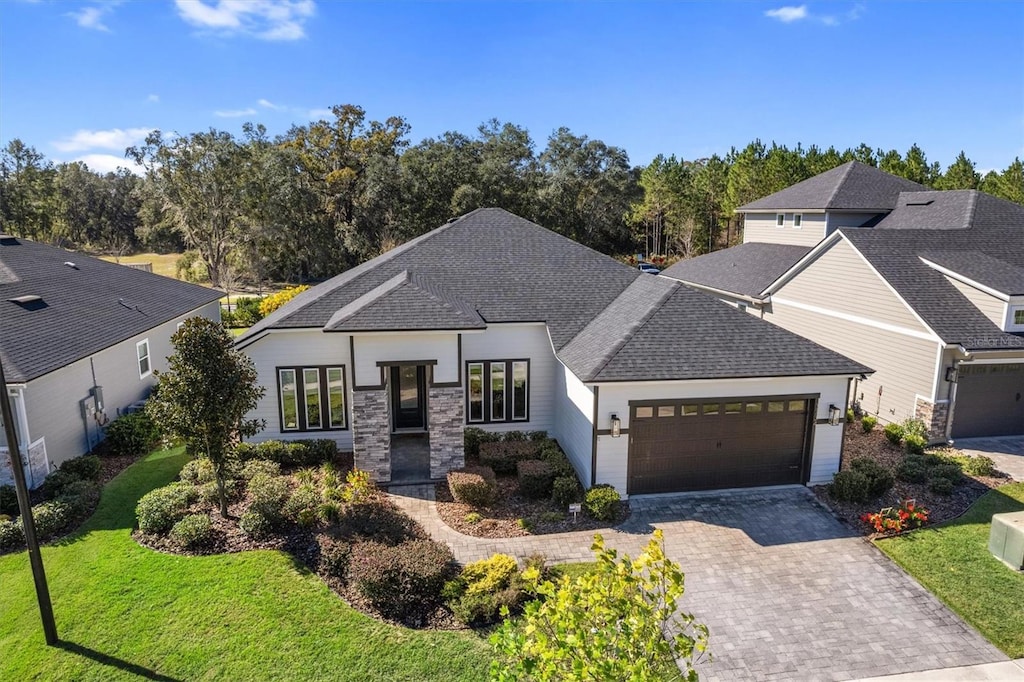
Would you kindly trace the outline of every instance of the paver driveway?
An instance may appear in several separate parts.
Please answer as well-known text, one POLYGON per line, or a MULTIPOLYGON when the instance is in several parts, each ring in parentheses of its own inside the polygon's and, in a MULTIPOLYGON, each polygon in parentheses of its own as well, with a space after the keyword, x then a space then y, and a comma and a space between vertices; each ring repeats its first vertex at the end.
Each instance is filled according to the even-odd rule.
MULTIPOLYGON (((793 488, 711 495, 632 498, 633 516, 617 530, 603 532, 609 545, 634 554, 648 540, 654 526, 664 530, 667 553, 685 569, 687 592, 681 605, 710 627, 713 661, 700 666, 702 680, 842 680, 1006 660, 1003 655, 871 545, 847 529, 817 503, 809 489, 793 488)), ((579 560, 589 557, 590 532, 488 541, 459 535, 440 522, 432 502, 432 489, 401 491, 395 500, 420 520, 432 535, 451 544, 459 560, 468 561, 501 551, 524 557, 539 550, 552 560, 579 560)))
POLYGON ((1018 481, 1024 481, 1024 436, 1009 436, 985 438, 959 439, 955 442, 955 446, 963 450, 965 454, 974 455, 984 455, 993 459, 998 469, 1006 473, 1018 481))

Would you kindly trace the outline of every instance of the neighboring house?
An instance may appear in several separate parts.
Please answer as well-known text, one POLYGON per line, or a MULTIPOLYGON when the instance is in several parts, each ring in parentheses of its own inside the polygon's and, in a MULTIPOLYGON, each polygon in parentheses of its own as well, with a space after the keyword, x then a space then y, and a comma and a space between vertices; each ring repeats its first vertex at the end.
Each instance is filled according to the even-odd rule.
POLYGON ((546 431, 560 442, 585 486, 608 482, 624 494, 828 481, 840 464, 842 426, 838 423, 850 382, 871 369, 672 280, 647 275, 503 210, 481 208, 300 294, 239 338, 237 345, 253 359, 268 393, 252 416, 267 420, 259 439, 327 437, 354 451, 356 466, 371 471, 381 483, 436 478, 464 464, 463 429, 546 431))
MULTIPOLYGON (((12 403, 21 450, 26 456, 29 485, 39 486, 47 472, 68 459, 87 453, 103 438, 102 425, 147 396, 154 382, 153 369, 167 369, 166 357, 172 353, 170 338, 184 319, 197 315, 219 320, 219 292, 19 238, 1 236, 0 241, 0 353, 12 403)), ((9 483, 11 475, 6 438, 0 433, 0 483, 9 483)))
POLYGON ((675 264, 663 274, 709 292, 752 313, 876 369, 871 378, 857 381, 850 399, 885 423, 916 417, 926 422, 932 442, 968 437, 1024 434, 1024 207, 977 191, 929 191, 898 178, 862 164, 850 163, 740 208, 748 224, 743 245, 675 264), (837 228, 836 207, 851 211, 856 207, 863 225, 837 228), (812 209, 816 216, 813 244, 803 243, 812 209), (763 226, 765 209, 783 217, 778 227, 763 226), (803 211, 802 227, 796 229, 789 220, 803 211))

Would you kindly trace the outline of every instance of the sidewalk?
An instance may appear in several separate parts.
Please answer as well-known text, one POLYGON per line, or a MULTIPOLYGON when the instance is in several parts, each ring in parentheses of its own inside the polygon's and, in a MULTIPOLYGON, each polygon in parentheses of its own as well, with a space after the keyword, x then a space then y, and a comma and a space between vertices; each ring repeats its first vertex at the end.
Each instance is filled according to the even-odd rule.
POLYGON ((1024 679, 1024 659, 1019 659, 1012 661, 1007 661, 970 666, 931 670, 927 671, 861 679, 855 682, 1019 682, 1024 679))

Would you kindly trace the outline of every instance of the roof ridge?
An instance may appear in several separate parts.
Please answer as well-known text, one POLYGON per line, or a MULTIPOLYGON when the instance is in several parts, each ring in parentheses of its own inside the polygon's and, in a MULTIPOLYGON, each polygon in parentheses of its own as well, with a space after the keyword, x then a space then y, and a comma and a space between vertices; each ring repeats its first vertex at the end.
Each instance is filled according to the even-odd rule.
POLYGON ((391 278, 352 301, 335 312, 324 326, 324 329, 329 329, 395 290, 410 281, 410 275, 407 270, 403 270, 397 275, 391 278))
POLYGON ((838 194, 841 188, 846 181, 855 166, 858 162, 856 160, 852 160, 846 163, 847 167, 839 179, 825 204, 825 209, 830 209, 838 194))
POLYGON ((971 228, 973 224, 978 203, 978 196, 979 192, 975 189, 971 189, 970 191, 968 203, 968 209, 966 213, 966 221, 962 228, 971 228))
MULTIPOLYGON (((668 298, 676 292, 683 284, 677 281, 666 278, 661 278, 668 281, 669 286, 666 290, 624 337, 617 340, 603 357, 603 361, 589 373, 591 379, 598 376, 602 370, 610 364, 630 339, 646 326, 656 312, 664 305, 668 298)), ((609 305, 609 307, 633 285, 632 281, 609 305)))

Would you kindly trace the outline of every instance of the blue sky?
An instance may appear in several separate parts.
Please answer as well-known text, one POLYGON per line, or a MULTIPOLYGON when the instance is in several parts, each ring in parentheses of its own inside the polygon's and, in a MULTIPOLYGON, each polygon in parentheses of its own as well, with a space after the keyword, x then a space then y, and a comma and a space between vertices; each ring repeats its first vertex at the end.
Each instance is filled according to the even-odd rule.
POLYGON ((261 121, 274 135, 318 116, 330 104, 359 103, 372 119, 401 114, 411 125, 413 142, 451 129, 469 133, 491 116, 528 127, 539 148, 559 125, 627 149, 634 164, 644 164, 660 152, 694 159, 757 139, 843 148, 861 143, 904 150, 915 142, 945 167, 962 148, 983 169, 1002 168, 1024 152, 1024 3, 1020 2, 553 2, 344 2, 325 0, 225 0, 47 1, 4 0, 0 6, 0 144, 18 136, 54 160, 84 159, 100 171, 122 162, 123 147, 138 141, 150 128, 187 132, 214 127, 238 133, 244 120, 261 121))

